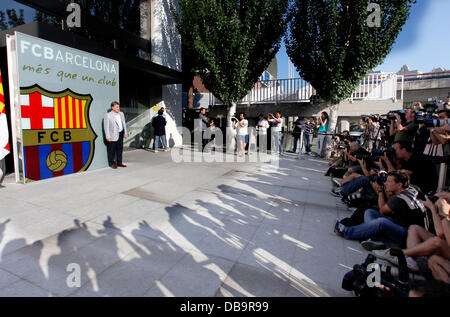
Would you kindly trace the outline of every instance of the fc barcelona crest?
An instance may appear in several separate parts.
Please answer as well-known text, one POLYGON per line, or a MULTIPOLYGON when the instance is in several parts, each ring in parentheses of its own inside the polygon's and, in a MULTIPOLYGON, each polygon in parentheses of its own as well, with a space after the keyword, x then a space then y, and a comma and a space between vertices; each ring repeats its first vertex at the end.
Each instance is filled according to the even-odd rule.
POLYGON ((87 170, 93 159, 95 146, 94 142, 97 137, 91 126, 89 119, 89 108, 92 102, 92 96, 78 94, 68 89, 58 92, 50 92, 37 85, 20 89, 21 117, 23 140, 25 175, 26 182, 35 181, 79 172, 87 170))

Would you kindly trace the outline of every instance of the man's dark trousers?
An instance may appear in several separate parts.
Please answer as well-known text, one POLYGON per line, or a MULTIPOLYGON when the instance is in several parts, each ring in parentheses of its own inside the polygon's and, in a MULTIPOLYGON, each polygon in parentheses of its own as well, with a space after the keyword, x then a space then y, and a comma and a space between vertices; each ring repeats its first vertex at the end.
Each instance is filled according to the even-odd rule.
POLYGON ((114 164, 121 165, 122 163, 123 142, 124 136, 124 131, 122 130, 123 131, 119 133, 119 137, 117 141, 113 142, 113 141, 107 143, 107 147, 109 166, 113 166, 114 164))

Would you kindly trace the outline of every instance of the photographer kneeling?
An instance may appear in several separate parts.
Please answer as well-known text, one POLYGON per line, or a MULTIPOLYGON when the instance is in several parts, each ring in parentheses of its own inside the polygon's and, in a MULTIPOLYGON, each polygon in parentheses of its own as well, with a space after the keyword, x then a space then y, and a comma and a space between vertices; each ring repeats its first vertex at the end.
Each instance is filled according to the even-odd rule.
MULTIPOLYGON (((363 170, 358 160, 358 157, 368 156, 371 154, 361 147, 358 141, 352 141, 346 148, 343 152, 343 163, 346 168, 345 172, 341 171, 341 175, 343 175, 343 181, 338 185, 342 186, 352 181, 360 176, 364 174, 363 170)), ((340 178, 338 177, 341 176, 336 174, 338 173, 333 173, 331 176, 340 178)))
POLYGON ((356 226, 349 227, 345 226, 336 220, 334 227, 335 233, 349 240, 366 240, 361 243, 364 248, 368 250, 381 249, 386 249, 385 243, 393 243, 401 247, 405 247, 408 233, 408 227, 415 224, 424 227, 426 212, 424 205, 416 198, 417 194, 415 189, 409 187, 409 178, 408 174, 398 171, 388 172, 388 176, 383 188, 375 182, 371 182, 374 191, 378 193, 378 203, 379 211, 372 209, 365 210, 364 219, 364 223, 356 226), (386 193, 393 194, 386 203, 386 193))

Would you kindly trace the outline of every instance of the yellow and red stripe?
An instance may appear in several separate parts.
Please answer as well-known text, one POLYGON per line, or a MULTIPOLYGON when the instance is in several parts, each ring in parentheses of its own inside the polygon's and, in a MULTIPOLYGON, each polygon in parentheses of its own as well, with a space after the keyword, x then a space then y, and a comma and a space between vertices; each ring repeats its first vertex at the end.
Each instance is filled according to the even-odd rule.
POLYGON ((84 114, 86 104, 86 100, 75 99, 70 96, 66 96, 61 98, 54 98, 55 129, 83 128, 86 128, 86 122, 84 114))

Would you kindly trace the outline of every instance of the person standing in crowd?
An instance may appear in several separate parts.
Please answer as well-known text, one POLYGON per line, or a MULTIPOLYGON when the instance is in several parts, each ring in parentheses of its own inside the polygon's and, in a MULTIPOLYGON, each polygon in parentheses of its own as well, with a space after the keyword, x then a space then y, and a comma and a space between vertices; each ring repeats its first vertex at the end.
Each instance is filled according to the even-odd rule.
POLYGON ((321 115, 317 121, 317 125, 319 134, 317 138, 316 145, 316 152, 318 156, 322 157, 322 153, 324 140, 325 139, 328 128, 328 123, 329 121, 327 112, 322 112, 321 115))
POLYGON ((268 121, 264 118, 263 114, 259 114, 258 118, 259 118, 258 124, 257 125, 258 129, 259 143, 259 151, 262 152, 266 153, 267 151, 267 130, 270 126, 268 121))
POLYGON ((200 111, 198 119, 202 120, 201 121, 202 140, 202 152, 207 143, 208 143, 208 139, 205 134, 210 124, 209 120, 206 115, 206 109, 202 107, 201 109, 200 107, 200 111))
POLYGON ((271 130, 272 144, 272 153, 275 153, 276 149, 279 149, 279 155, 283 157, 283 143, 282 145, 283 137, 282 133, 283 119, 280 111, 277 111, 275 117, 273 114, 269 114, 269 121, 271 122, 272 126, 271 130))
POLYGON ((214 120, 210 120, 210 129, 209 144, 210 142, 212 146, 210 147, 212 148, 211 150, 215 151, 215 147, 216 143, 215 144, 215 139, 217 128, 214 120))
POLYGON ((246 145, 247 145, 249 140, 248 131, 248 120, 245 119, 245 114, 246 113, 242 112, 239 115, 239 119, 235 118, 233 125, 234 128, 237 129, 237 137, 239 142, 238 155, 242 157, 245 155, 245 151, 246 145))
POLYGON ((123 141, 127 136, 127 131, 125 121, 124 113, 120 111, 120 104, 116 101, 111 102, 111 111, 104 115, 104 130, 105 136, 107 143, 107 150, 108 156, 109 166, 115 169, 119 166, 120 167, 126 167, 122 161, 123 145, 123 141))
POLYGON ((161 139, 163 145, 164 151, 168 151, 166 139, 166 136, 165 127, 167 123, 166 119, 164 118, 164 114, 163 110, 159 109, 157 116, 152 119, 152 125, 154 128, 154 136, 155 134, 154 143, 154 150, 156 154, 158 151, 159 143, 159 139, 161 139))
POLYGON ((315 126, 314 117, 310 117, 309 121, 306 122, 305 125, 304 139, 306 154, 308 154, 308 156, 311 152, 311 148, 313 140, 314 134, 314 130, 315 126))
MULTIPOLYGON (((445 133, 445 129, 442 127, 435 127, 433 128, 429 128, 430 134, 429 132, 429 136, 428 142, 425 146, 424 151, 423 149, 423 154, 427 156, 432 160, 435 165, 437 171, 439 172, 441 163, 449 163, 450 153, 450 144, 444 144, 440 142, 438 138, 436 138, 436 132, 445 133)), ((448 120, 449 118, 450 110, 446 110, 445 108, 438 110, 438 120, 448 120)))
POLYGON ((395 115, 396 119, 391 121, 390 130, 390 135, 394 137, 394 142, 401 141, 405 141, 413 144, 415 136, 419 127, 419 125, 415 123, 416 111, 412 109, 406 109, 405 114, 406 122, 404 126, 400 116, 397 112, 395 115))
MULTIPOLYGON (((303 130, 304 126, 304 117, 299 117, 294 123, 294 127, 292 135, 293 135, 294 139, 293 144, 294 142, 292 151, 289 152, 293 153, 296 153, 297 149, 297 145, 300 139, 302 130, 303 130)), ((300 153, 302 150, 302 148, 300 148, 300 153)))

